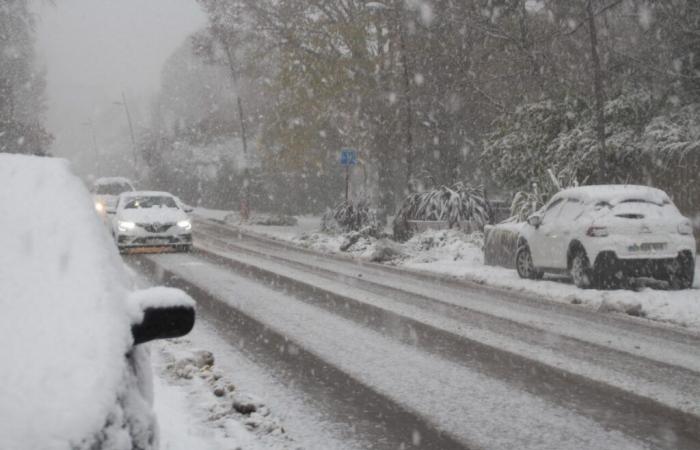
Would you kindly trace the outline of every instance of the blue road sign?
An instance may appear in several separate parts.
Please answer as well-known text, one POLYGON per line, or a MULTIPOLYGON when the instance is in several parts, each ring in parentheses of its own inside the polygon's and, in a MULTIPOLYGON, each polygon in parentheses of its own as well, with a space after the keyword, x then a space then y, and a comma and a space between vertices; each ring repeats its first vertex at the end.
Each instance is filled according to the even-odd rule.
POLYGON ((347 148, 342 148, 340 156, 340 164, 343 166, 352 166, 357 164, 357 152, 355 149, 347 148))

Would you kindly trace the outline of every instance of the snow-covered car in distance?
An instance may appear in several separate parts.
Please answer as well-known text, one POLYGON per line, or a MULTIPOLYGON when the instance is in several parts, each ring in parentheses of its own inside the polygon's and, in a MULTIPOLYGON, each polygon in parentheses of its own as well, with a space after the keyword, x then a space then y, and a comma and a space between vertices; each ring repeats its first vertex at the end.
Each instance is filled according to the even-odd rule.
POLYGON ((124 192, 135 191, 133 185, 129 179, 124 177, 104 177, 96 179, 91 190, 95 204, 95 209, 101 217, 105 218, 107 209, 113 209, 116 205, 119 195, 124 192))
POLYGON ((149 247, 169 247, 182 251, 190 251, 192 244, 192 224, 188 214, 192 209, 184 205, 178 198, 167 192, 149 191, 135 191, 121 194, 114 209, 108 209, 107 213, 115 215, 112 221, 112 234, 121 252, 131 249, 149 247))
POLYGON ((137 290, 110 238, 109 234, 94 212, 92 200, 83 183, 69 171, 67 161, 51 158, 0 154, 0 211, 2 215, 2 232, 0 236, 0 362, 0 449, 155 450, 158 446, 158 428, 153 409, 152 377, 148 349, 141 344, 154 339, 182 336, 192 328, 195 318, 194 301, 181 290, 161 287, 137 290))
POLYGON ((521 278, 538 279, 546 272, 569 273, 577 287, 616 287, 627 277, 651 277, 669 282, 672 288, 689 288, 693 284, 696 245, 690 220, 682 215, 664 191, 650 187, 633 185, 599 185, 571 188, 560 191, 539 211, 528 218, 527 223, 520 231, 515 266, 521 278))

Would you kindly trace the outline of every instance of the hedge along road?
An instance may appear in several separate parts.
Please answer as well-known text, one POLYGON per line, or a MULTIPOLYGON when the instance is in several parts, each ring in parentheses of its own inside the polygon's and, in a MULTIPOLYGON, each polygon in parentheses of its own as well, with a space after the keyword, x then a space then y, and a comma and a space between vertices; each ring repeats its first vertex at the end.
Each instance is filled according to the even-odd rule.
MULTIPOLYGON (((198 255, 162 255, 145 258, 146 264, 178 278, 172 283, 183 283, 220 318, 244 316, 258 326, 234 327, 235 332, 261 335, 260 351, 279 356, 283 341, 307 356, 285 354, 288 365, 318 375, 325 368, 324 383, 336 386, 336 397, 354 400, 381 420, 388 449, 398 442, 436 448, 464 447, 507 448, 696 448, 699 441, 698 389, 700 378, 696 336, 631 318, 609 316, 566 305, 537 301, 466 284, 313 253, 249 235, 216 224, 198 223, 198 255)), ((220 319, 221 326, 240 319, 220 319)))

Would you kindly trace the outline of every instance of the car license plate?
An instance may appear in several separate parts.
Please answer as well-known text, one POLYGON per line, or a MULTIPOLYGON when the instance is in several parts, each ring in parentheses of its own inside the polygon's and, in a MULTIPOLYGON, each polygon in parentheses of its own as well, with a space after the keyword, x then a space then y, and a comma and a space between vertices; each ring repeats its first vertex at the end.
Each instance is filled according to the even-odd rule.
POLYGON ((651 252, 662 251, 666 249, 667 243, 643 243, 641 244, 635 244, 628 247, 628 251, 633 252, 651 252))
POLYGON ((160 245, 168 243, 168 239, 166 238, 151 238, 149 239, 148 239, 144 242, 148 245, 160 245))

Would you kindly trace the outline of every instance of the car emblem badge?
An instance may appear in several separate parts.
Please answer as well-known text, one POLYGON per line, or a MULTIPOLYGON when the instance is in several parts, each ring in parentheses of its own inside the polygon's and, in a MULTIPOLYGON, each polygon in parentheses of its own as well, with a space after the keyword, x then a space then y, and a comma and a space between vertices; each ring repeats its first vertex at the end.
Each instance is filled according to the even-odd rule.
POLYGON ((651 229, 646 225, 642 225, 641 228, 640 233, 651 233, 651 229))

